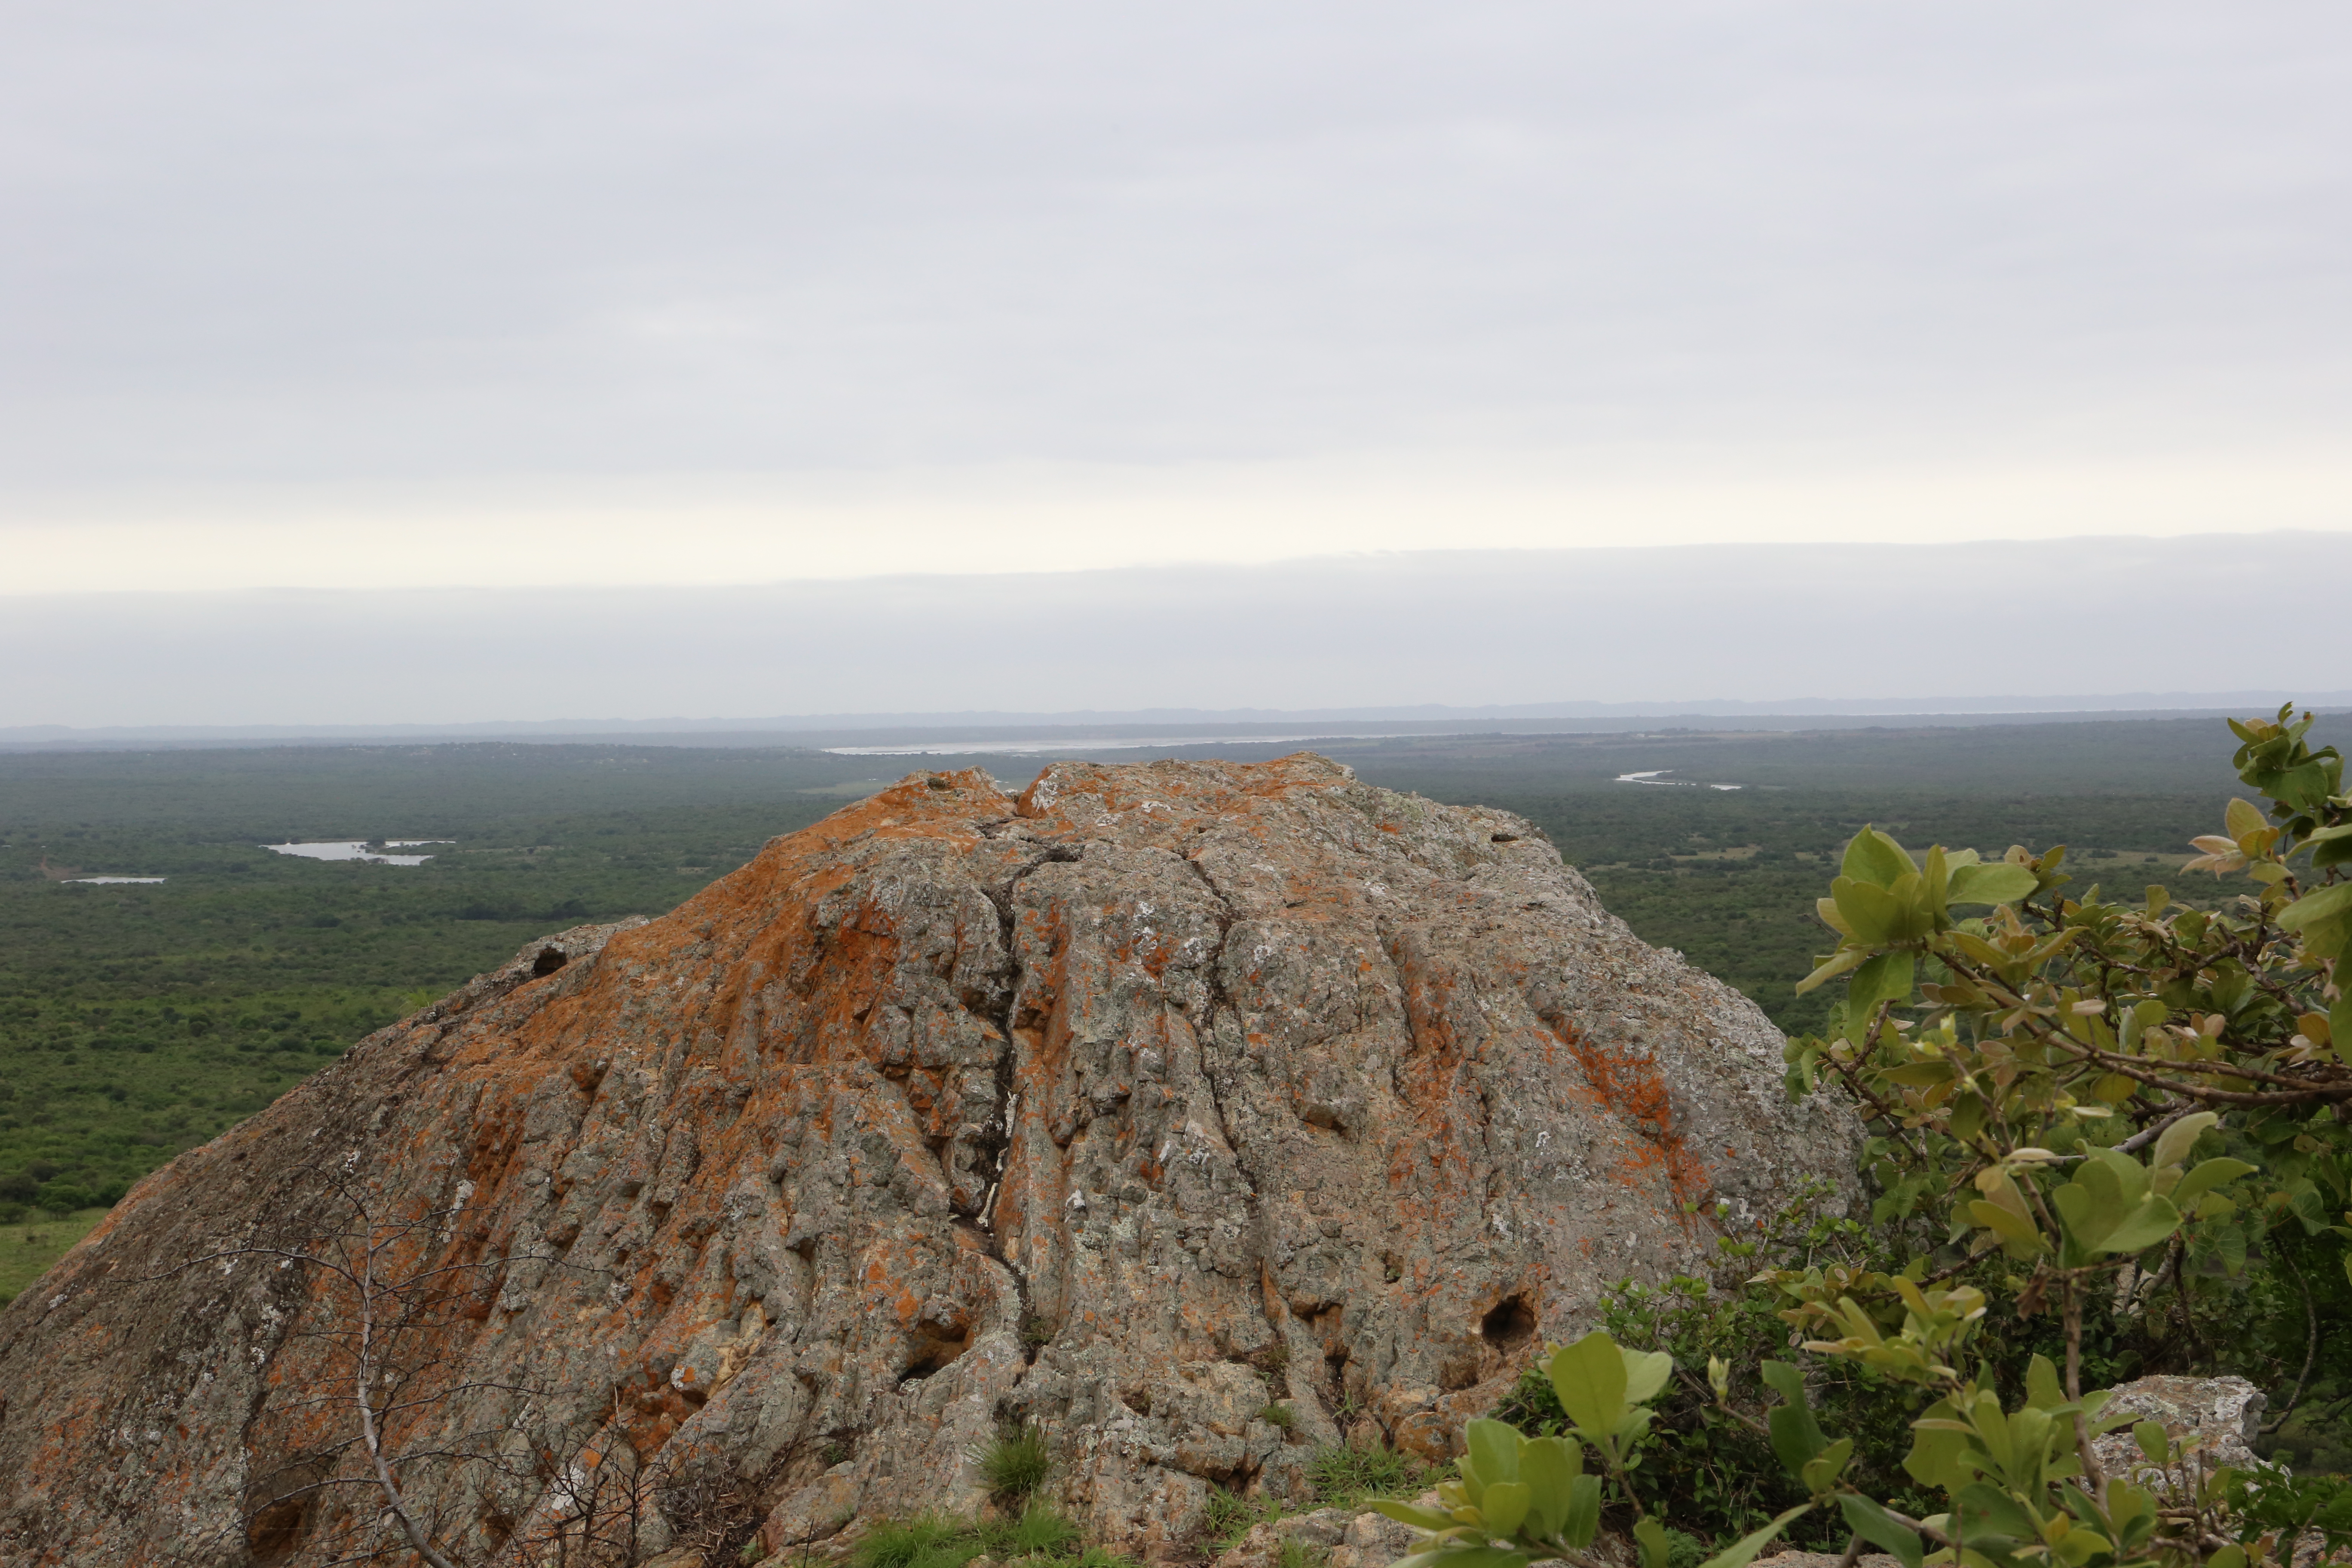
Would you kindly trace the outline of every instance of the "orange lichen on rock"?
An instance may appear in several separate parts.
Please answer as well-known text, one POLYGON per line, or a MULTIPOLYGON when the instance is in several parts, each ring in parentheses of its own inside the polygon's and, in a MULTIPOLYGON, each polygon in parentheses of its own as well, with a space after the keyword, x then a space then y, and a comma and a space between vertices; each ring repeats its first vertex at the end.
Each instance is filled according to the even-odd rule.
POLYGON ((861 1515, 980 1507, 988 1485, 969 1458, 1008 1418, 1036 1421, 1052 1447, 1054 1497, 1102 1539, 1148 1556, 1181 1555, 1217 1488, 1297 1497, 1308 1451, 1256 1416, 1279 1401, 1309 1442, 1339 1442, 1340 1410, 1368 1411, 1395 1443, 1438 1454, 1544 1342, 1580 1331, 1609 1282, 1696 1267, 1700 1242, 1665 1215, 1706 1193, 1746 1216, 1770 1209, 1801 1176, 1849 1180, 1853 1118, 1831 1100, 1786 1105, 1771 1027, 1738 995, 1634 940, 1523 820, 1374 789, 1307 753, 1263 763, 1055 764, 1015 797, 980 770, 922 773, 784 838, 662 920, 562 932, 360 1047, 249 1121, 152 1176, 40 1284, 0 1314, 0 1560, 306 1563, 387 1545, 383 1500, 354 1445, 362 1305, 388 1444, 411 1501, 459 1559, 572 1551, 593 1521, 627 1520, 642 1555, 684 1523, 662 1511, 703 1498, 774 1552, 826 1537, 861 1515))
POLYGON ((1677 1126, 1673 1099, 1652 1058, 1634 1050, 1612 1050, 1592 1043, 1571 1026, 1559 1031, 1562 1042, 1579 1065, 1596 1101, 1623 1117, 1634 1135, 1619 1163, 1620 1177, 1631 1185, 1643 1185, 1661 1173, 1675 1201, 1676 1219, 1686 1222, 1689 1211, 1709 1194, 1705 1165, 1692 1156, 1677 1126))

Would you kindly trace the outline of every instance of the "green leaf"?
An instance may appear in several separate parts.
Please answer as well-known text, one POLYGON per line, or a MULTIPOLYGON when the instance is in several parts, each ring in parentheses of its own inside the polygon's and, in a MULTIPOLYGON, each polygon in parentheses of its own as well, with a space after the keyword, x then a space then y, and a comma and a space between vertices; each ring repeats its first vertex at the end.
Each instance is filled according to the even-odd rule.
POLYGON ((2143 1456, 2151 1463, 2159 1465, 2167 1462, 2169 1447, 2169 1436, 2166 1428, 2159 1423, 2150 1420, 2143 1420, 2133 1425, 2132 1431, 2135 1441, 2143 1456))
POLYGON ((1882 889, 1890 889, 1900 877, 1916 871, 1909 856, 1888 836, 1867 825, 1849 842, 1840 868, 1844 877, 1882 889))
POLYGON ((1948 898, 1950 904, 2006 904, 2031 895, 2038 887, 2038 880, 2032 869, 2008 861, 1957 868, 1950 876, 1948 898))
POLYGON ((1387 1500, 1373 1500, 1368 1505, 1373 1510, 1396 1521, 1425 1530, 1437 1531, 1450 1528, 1459 1522, 1449 1513, 1408 1503, 1387 1500))
POLYGON ((2204 1161, 2186 1173, 2167 1196, 2178 1207, 2186 1212, 2194 1201, 2212 1187, 2242 1175, 2253 1173, 2258 1167, 2242 1161, 2223 1156, 2204 1161))
POLYGON ((2064 1394, 2054 1366, 2048 1357, 2036 1353, 2030 1360, 2026 1381, 2028 1405, 2032 1407, 2053 1409, 2069 1403, 2064 1394))
POLYGON ((1634 1524, 1633 1533, 1641 1550, 1643 1568, 1667 1568, 1671 1549, 1664 1526, 1653 1516, 1646 1516, 1634 1524))
POLYGON ((1840 951, 1822 963, 1795 986, 1796 994, 1807 994, 1831 979, 1850 972, 1866 961, 1871 956, 1865 949, 1852 948, 1840 951))
POLYGON ((1915 969, 1913 955, 1908 951, 1879 954, 1858 968, 1850 984, 1848 1002, 1848 1037, 1859 1043, 1862 1030, 1866 1027, 1879 1001, 1905 1002, 1909 998, 1915 969))
POLYGON ((1745 1568, 1788 1524, 1810 1510, 1813 1505, 1809 1502, 1785 1511, 1759 1529, 1742 1538, 1730 1548, 1706 1560, 1700 1568, 1745 1568))
POLYGON ((1559 1537, 1572 1548, 1580 1551, 1589 1547, 1599 1528, 1602 1493, 1601 1478, 1589 1474, 1579 1474, 1570 1484, 1569 1508, 1559 1537))
POLYGON ((1785 1363, 1767 1362, 1760 1367, 1765 1379, 1785 1400, 1767 1412, 1767 1427, 1775 1455, 1792 1476, 1801 1476, 1805 1465, 1819 1455, 1829 1445, 1805 1400, 1801 1372, 1785 1363))
MULTIPOLYGON (((1490 1419, 1475 1419, 1466 1424, 1465 1430, 1469 1464, 1475 1469, 1478 1479, 1489 1493, 1496 1485, 1518 1480, 1518 1453, 1521 1438, 1517 1431, 1507 1424, 1490 1419)), ((1482 1496, 1478 1506, 1485 1508, 1489 1505, 1482 1496)), ((1508 1534, 1507 1529, 1496 1533, 1508 1534)))
POLYGON ((1665 1352, 1639 1352, 1629 1349, 1621 1349, 1626 1374, 1623 1398, 1629 1404, 1644 1404, 1655 1397, 1665 1385, 1674 1370, 1673 1357, 1665 1352))
POLYGON ((2020 1503, 1996 1486, 1978 1480, 1960 1489, 1954 1494, 1960 1528, 1971 1542, 1988 1532, 2020 1542, 2038 1539, 2039 1531, 2035 1521, 2020 1503))
POLYGON ((2096 1245, 2099 1251, 2115 1254, 2137 1252, 2168 1238, 2183 1221, 2180 1211, 2167 1198, 2149 1195, 2096 1245))
POLYGON ((1561 1348, 1551 1360, 1548 1372, 1559 1399, 1573 1424, 1597 1436, 1611 1432, 1623 1415, 1626 1383, 1624 1362, 1614 1341, 1603 1331, 1595 1331, 1572 1344, 1561 1348))
POLYGON ((2352 882, 2339 882, 2309 892, 2280 910, 2276 917, 2277 922, 2283 929, 2301 932, 2315 922, 2352 913, 2352 882))
POLYGON ((1533 1496, 1532 1489, 1522 1481, 1499 1481, 1487 1484, 1480 1507, 1487 1528, 1492 1534, 1507 1538, 1515 1535, 1528 1514, 1533 1496))
POLYGON ((1992 1230, 2021 1258, 2046 1249, 2049 1245, 2035 1225, 1999 1205, 1980 1200, 1970 1200, 1966 1206, 1968 1215, 1979 1226, 1992 1230))
POLYGON ((1581 1447, 1557 1436, 1530 1439, 1521 1447, 1518 1458, 1520 1478, 1531 1487, 1530 1530, 1547 1540, 1559 1534, 1570 1512, 1572 1484, 1581 1473, 1581 1447))
POLYGON ((2197 1139, 2204 1131, 2218 1124, 2219 1114, 2209 1110, 2186 1117, 2166 1128, 2157 1141, 2150 1162, 2152 1167, 2160 1168, 2181 1163, 2187 1157, 2197 1139))
POLYGON ((1804 1467, 1801 1479, 1809 1490, 1817 1496, 1833 1489, 1836 1482, 1852 1456, 1853 1445, 1852 1437, 1843 1437, 1832 1443, 1804 1467))
POLYGON ((1532 1553, 1485 1546, 1464 1546, 1423 1552, 1399 1562, 1392 1568, 1523 1568, 1535 1559, 1532 1553))
POLYGON ((1895 1521, 1879 1504, 1850 1492, 1840 1497, 1840 1506, 1852 1532, 1895 1555, 1906 1568, 1920 1568, 1926 1547, 1919 1534, 1895 1521))
POLYGON ((1903 1462, 1904 1470, 1921 1485, 1947 1491, 1961 1485, 1971 1472, 1965 1458, 1970 1447, 1967 1429, 1955 1419, 1959 1413, 1948 1400, 1938 1400, 1913 1423, 1914 1444, 1903 1462))
POLYGON ((1901 919, 1901 909, 1892 894, 1874 884, 1842 876, 1832 882, 1832 900, 1853 939, 1867 946, 1883 946, 1896 939, 1895 934, 1901 919))

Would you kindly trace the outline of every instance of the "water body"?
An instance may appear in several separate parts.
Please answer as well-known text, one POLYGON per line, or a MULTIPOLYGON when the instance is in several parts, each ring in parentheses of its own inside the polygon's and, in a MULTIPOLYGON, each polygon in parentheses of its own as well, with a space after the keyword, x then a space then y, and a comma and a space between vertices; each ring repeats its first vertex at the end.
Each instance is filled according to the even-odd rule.
POLYGON ((1718 791, 1736 791, 1745 787, 1736 784, 1709 784, 1702 785, 1694 781, 1670 779, 1663 775, 1674 770, 1652 770, 1616 775, 1615 782, 1673 787, 1703 787, 1718 791))
MULTIPOLYGON (((261 846, 276 853, 321 860, 352 861, 396 866, 418 867, 434 857, 427 855, 394 855, 371 849, 369 841, 314 841, 261 846)), ((385 840, 373 841, 390 849, 450 842, 440 840, 385 840)))
POLYGON ((167 879, 163 877, 107 876, 94 876, 65 879, 67 882, 104 885, 147 885, 161 884, 167 879))

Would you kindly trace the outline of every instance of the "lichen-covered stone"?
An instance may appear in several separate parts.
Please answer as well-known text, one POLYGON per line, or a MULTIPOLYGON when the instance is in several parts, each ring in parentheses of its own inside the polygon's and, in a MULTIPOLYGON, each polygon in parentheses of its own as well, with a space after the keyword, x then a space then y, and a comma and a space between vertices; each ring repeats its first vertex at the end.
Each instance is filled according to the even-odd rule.
POLYGON ((2256 1462, 2252 1447, 2268 1398, 2243 1377, 2200 1378, 2160 1374, 2117 1385, 2102 1412, 2103 1418, 2125 1414, 2137 1420, 2153 1420, 2164 1427, 2169 1438, 2183 1443, 2186 1476, 2165 1474, 2148 1464, 2128 1425, 2092 1442, 2102 1467, 2111 1475, 2134 1476, 2168 1488, 2204 1471, 2225 1466, 2243 1469, 2256 1462))
POLYGON ((394 1452, 425 1455, 401 1470, 413 1504, 478 1560, 628 1496, 641 1552, 742 1540, 782 1552, 880 1514, 985 1505, 975 1454, 1007 1419, 1036 1422, 1055 1457, 1048 1491, 1103 1540, 1162 1555, 1192 1539, 1213 1487, 1297 1495, 1313 1444, 1380 1436, 1435 1456, 1546 1340, 1581 1331, 1610 1281, 1690 1269, 1810 1176, 1850 1184, 1856 1123, 1832 1100, 1785 1101, 1777 1033, 1745 999, 1628 932, 1524 820, 1374 789, 1308 754, 1265 764, 1055 765, 1015 800, 982 772, 919 775, 787 838, 660 921, 566 933, 362 1046, 259 1115, 150 1178, 0 1322, 0 1557, 12 1563, 321 1561, 331 1542, 377 1529, 381 1502, 354 1468, 350 1282, 262 1247, 319 1250, 366 1216, 390 1277, 448 1286, 385 1356, 430 1362, 388 1423, 394 1452))

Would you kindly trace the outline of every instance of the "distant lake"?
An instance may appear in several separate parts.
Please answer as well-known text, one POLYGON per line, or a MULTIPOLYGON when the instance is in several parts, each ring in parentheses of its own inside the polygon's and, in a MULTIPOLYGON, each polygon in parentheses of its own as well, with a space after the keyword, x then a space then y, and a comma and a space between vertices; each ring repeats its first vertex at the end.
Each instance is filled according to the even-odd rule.
POLYGON ((1737 791, 1744 786, 1735 784, 1710 784, 1701 786, 1695 781, 1671 779, 1663 775, 1675 770, 1651 770, 1617 774, 1614 782, 1673 787, 1704 787, 1719 791, 1737 791))
MULTIPOLYGON (((354 861, 385 865, 415 867, 425 863, 432 856, 387 854, 370 848, 370 841, 314 841, 261 846, 277 853, 322 860, 354 861)), ((444 840, 385 840, 373 841, 389 849, 450 842, 444 840)))

